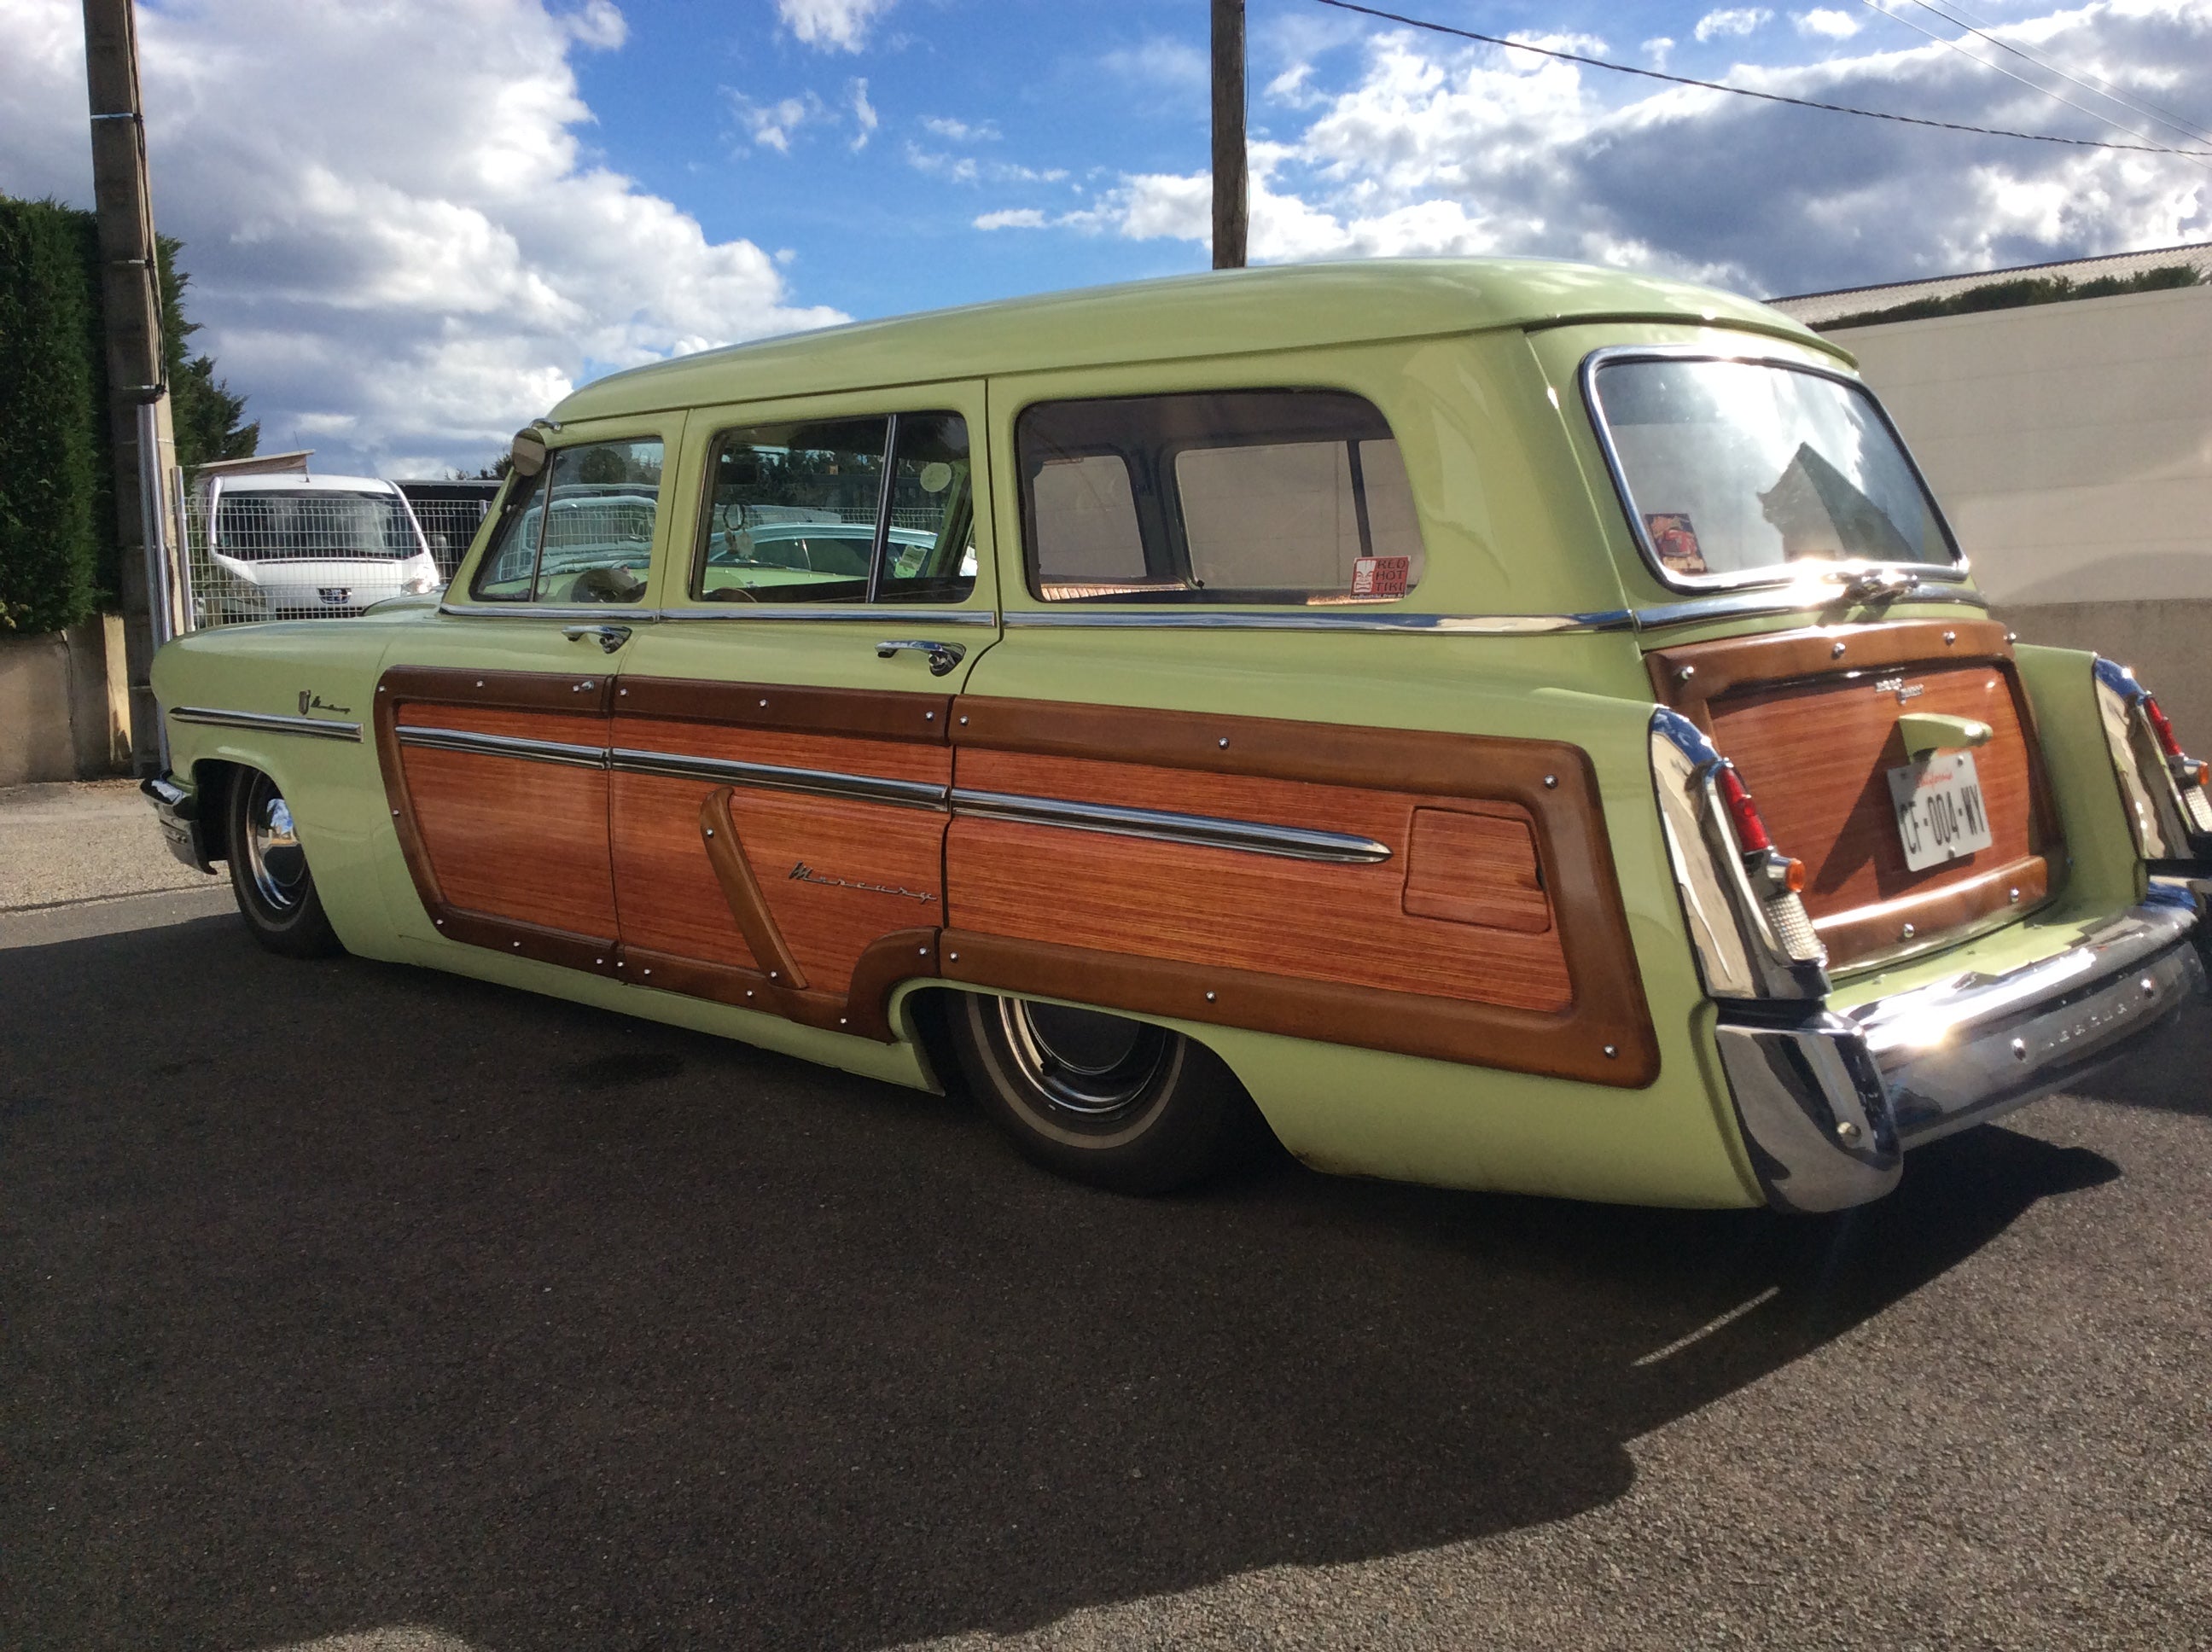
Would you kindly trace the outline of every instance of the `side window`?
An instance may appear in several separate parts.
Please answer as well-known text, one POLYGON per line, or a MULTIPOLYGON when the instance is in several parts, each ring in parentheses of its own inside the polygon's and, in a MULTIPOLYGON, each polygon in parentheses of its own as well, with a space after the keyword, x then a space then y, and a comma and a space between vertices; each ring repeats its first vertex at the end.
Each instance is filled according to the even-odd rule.
POLYGON ((692 593, 703 601, 773 603, 957 602, 968 596, 975 581, 974 505, 965 421, 954 412, 924 412, 739 428, 719 434, 709 453, 709 495, 692 593))
POLYGON ((559 604, 639 602, 646 593, 663 466, 663 443, 655 438, 584 444, 555 451, 544 472, 501 518, 471 585, 471 596, 480 600, 528 601, 559 604))
POLYGON ((1386 422, 1370 402, 1343 392, 1291 390, 1176 395, 1036 404, 1021 413, 1016 430, 1032 592, 1045 601, 1244 602, 1325 604, 1396 601, 1423 577, 1425 556, 1404 464, 1386 422))

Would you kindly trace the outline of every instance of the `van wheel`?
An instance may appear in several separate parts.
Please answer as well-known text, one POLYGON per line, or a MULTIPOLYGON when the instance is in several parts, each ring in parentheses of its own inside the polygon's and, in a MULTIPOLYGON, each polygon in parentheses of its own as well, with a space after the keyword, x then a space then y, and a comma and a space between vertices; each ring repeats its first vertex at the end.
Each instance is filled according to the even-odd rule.
POLYGON ((235 774, 228 791, 226 817, 228 861, 236 901, 247 926, 260 944, 278 954, 300 959, 330 956, 343 951, 320 902, 286 801, 272 779, 258 770, 235 774))
POLYGON ((1212 1053, 1179 1033, 1126 1017, 1003 996, 963 993, 947 1017, 962 1068, 987 1109, 1026 1157, 1070 1178, 1129 1193, 1159 1193, 1188 1185, 1236 1158, 1266 1129, 1234 1075, 1212 1053))

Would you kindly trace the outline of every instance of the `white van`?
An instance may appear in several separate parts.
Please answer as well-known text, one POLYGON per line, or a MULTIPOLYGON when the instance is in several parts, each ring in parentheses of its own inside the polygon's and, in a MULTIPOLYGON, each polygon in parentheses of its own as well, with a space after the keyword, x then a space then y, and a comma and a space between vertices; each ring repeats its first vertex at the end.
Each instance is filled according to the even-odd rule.
POLYGON ((195 601, 202 624, 238 620, 351 616, 390 596, 434 592, 442 583, 440 571, 407 499, 395 483, 378 478, 287 473, 214 477, 204 484, 207 562, 197 571, 195 601))

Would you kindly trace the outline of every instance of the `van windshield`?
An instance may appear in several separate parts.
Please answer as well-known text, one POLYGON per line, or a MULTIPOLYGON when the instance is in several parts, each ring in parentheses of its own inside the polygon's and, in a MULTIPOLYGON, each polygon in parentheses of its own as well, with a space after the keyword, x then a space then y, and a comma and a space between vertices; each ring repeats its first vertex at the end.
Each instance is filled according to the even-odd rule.
POLYGON ((1879 407, 1863 390, 1848 381, 1775 363, 1659 357, 1601 361, 1593 374, 1593 413, 1609 444, 1627 507, 1646 553, 1665 577, 1730 583, 1807 562, 1896 562, 1954 566, 1958 556, 1933 501, 1879 407))
POLYGON ((399 497, 319 489, 226 493, 218 501, 214 549, 223 556, 242 561, 405 559, 420 551, 409 514, 399 497))

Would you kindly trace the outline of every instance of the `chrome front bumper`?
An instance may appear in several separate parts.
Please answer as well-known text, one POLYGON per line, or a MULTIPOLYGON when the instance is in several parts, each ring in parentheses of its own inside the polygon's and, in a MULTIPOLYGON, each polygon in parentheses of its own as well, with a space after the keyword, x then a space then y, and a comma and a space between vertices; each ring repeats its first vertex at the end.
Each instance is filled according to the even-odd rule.
POLYGON ((2146 903, 2087 930, 2065 952, 1997 976, 1967 974, 1875 1001, 1844 1015, 1826 1012, 1786 1023, 1723 1013, 1717 1039, 1743 1138, 1770 1204, 1779 1209, 1812 1213, 1863 1203, 1891 1191, 1901 1175, 1903 1151, 1989 1120, 2085 1076, 2207 988, 2198 895, 2187 886, 2155 884, 2146 903))
POLYGON ((166 779, 143 780, 140 788, 153 807, 169 849, 182 863, 206 874, 215 872, 208 853, 205 829, 198 817, 197 796, 166 779))

